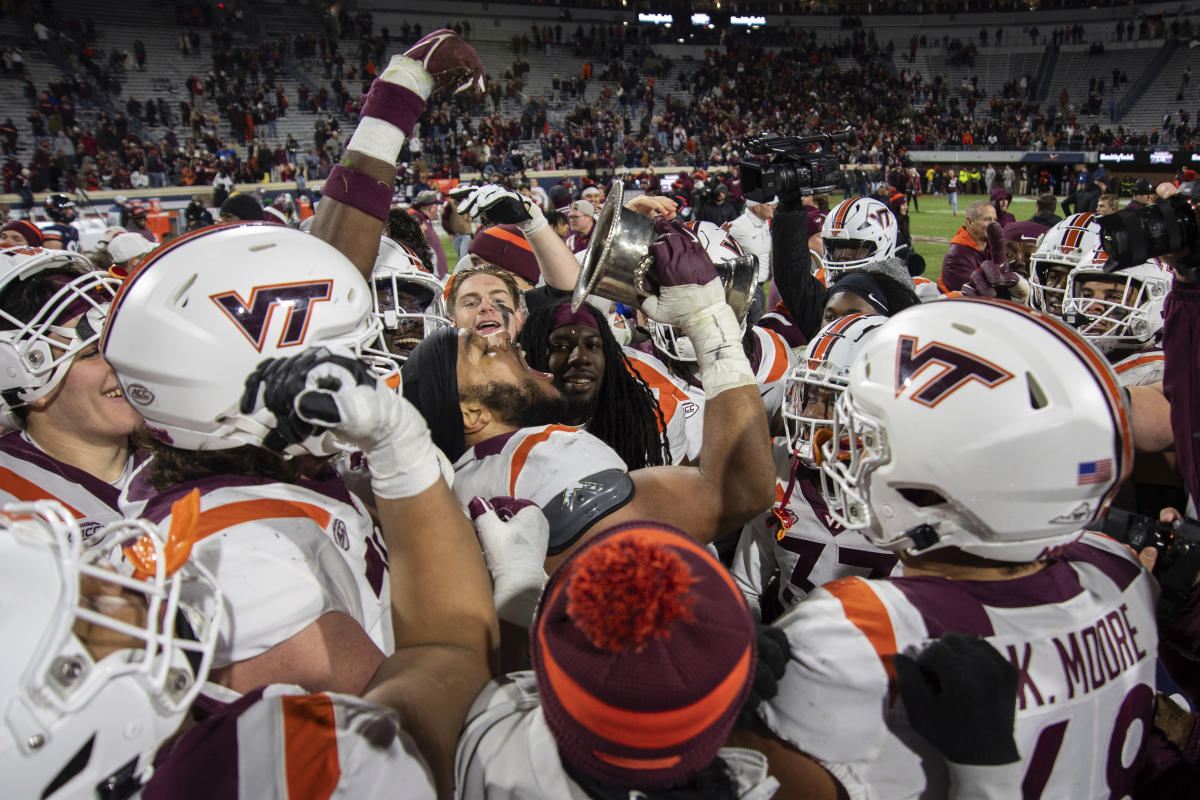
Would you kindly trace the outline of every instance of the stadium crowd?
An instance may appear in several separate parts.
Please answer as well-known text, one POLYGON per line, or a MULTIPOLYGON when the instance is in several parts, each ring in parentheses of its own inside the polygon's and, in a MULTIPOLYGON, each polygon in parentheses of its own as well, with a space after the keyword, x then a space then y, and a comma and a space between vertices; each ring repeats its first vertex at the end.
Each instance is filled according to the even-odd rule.
MULTIPOLYGON (((846 161, 881 166, 903 150, 1139 148, 1168 142, 1182 150, 1193 147, 1200 115, 1180 106, 1150 131, 1078 121, 1080 116, 1109 112, 1116 89, 1129 79, 1118 69, 1093 81, 1087 97, 1035 99, 1031 75, 1013 76, 995 96, 979 90, 977 79, 952 87, 944 74, 927 75, 907 66, 919 52, 937 52, 949 63, 972 63, 979 48, 1003 46, 1003 29, 962 38, 914 36, 905 55, 878 43, 875 33, 851 17, 840 41, 819 40, 815 30, 721 32, 697 69, 685 69, 653 51, 665 31, 655 25, 532 25, 531 36, 513 36, 514 63, 478 98, 451 98, 428 114, 400 158, 431 178, 454 177, 463 172, 516 170, 507 144, 520 140, 528 169, 585 169, 597 175, 618 169, 670 165, 707 168, 736 162, 743 139, 767 130, 786 135, 852 126, 860 145, 841 154, 846 161), (550 96, 527 93, 524 80, 538 49, 569 48, 581 60, 580 75, 555 76, 550 96), (866 91, 845 95, 839 86, 862 86, 866 91), (813 104, 810 98, 837 98, 813 104)), ((134 97, 120 90, 122 70, 147 68, 134 54, 95 51, 96 25, 91 18, 52 19, 47 39, 34 34, 35 17, 25 5, 29 42, 56 56, 69 72, 41 87, 25 75, 20 48, 6 48, 5 72, 24 83, 29 137, 26 141, 11 116, 3 123, 3 189, 8 193, 175 186, 209 187, 224 174, 239 183, 296 180, 301 186, 327 176, 357 122, 363 96, 395 35, 420 38, 420 25, 396 31, 376 27, 369 12, 327 14, 323 33, 264 35, 254 46, 233 41, 232 28, 266 26, 250 6, 215 17, 179 3, 180 53, 186 65, 202 56, 197 26, 208 26, 209 69, 198 68, 169 96, 134 97), (313 120, 312 141, 278 135, 277 123, 291 112, 313 120), (317 86, 303 80, 290 98, 280 83, 292 61, 324 76, 317 86), (23 140, 32 147, 22 161, 15 156, 23 140)), ((1138 39, 1192 39, 1192 20, 1142 15, 1136 30, 1138 39)), ((1044 32, 1030 30, 1031 42, 1082 41, 1086 32, 1078 25, 1044 32)), ((1135 38, 1133 19, 1110 36, 1135 38)), ((469 20, 454 24, 469 39, 469 20)))
MULTIPOLYGON (((441 28, 382 59, 310 218, 285 195, 268 204, 228 188, 213 221, 199 197, 185 214, 191 232, 165 245, 143 232, 146 209, 130 202, 94 250, 80 244, 71 197, 54 193, 43 204, 48 226, 15 216, 0 227, 0 570, 4 587, 0 787, 11 798, 219 797, 612 798, 1188 797, 1199 759, 1200 524, 1182 515, 1199 491, 1200 181, 1136 182, 1125 210, 1103 172, 1078 177, 1064 219, 1040 200, 1035 221, 1010 213, 1015 170, 918 173, 880 110, 850 98, 828 113, 866 132, 884 171, 831 207, 836 152, 760 161, 769 180, 681 171, 677 186, 657 186, 648 159, 613 179, 539 186, 513 175, 405 196, 396 169, 416 130, 437 140, 440 115, 488 90, 482 62, 462 32, 441 28), (948 192, 979 180, 991 195, 968 205, 936 282, 914 256, 907 215, 920 183, 948 192), (454 237, 448 254, 432 222, 454 237)), ((719 152, 789 110, 787 98, 753 100, 763 73, 807 93, 827 81, 763 55, 739 77, 714 53, 699 109, 664 106, 719 152)), ((674 146, 671 127, 645 132, 646 146, 674 146)), ((883 81, 865 37, 863 79, 883 81)))

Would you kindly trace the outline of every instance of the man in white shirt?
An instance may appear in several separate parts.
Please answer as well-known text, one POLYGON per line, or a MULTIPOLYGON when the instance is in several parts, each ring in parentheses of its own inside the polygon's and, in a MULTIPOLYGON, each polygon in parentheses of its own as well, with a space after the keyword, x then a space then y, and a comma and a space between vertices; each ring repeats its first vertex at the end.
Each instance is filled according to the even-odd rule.
POLYGON ((759 265, 757 279, 760 284, 771 278, 771 236, 769 223, 773 216, 778 200, 774 197, 769 203, 756 203, 747 198, 743 213, 731 223, 728 232, 744 251, 757 256, 759 265))

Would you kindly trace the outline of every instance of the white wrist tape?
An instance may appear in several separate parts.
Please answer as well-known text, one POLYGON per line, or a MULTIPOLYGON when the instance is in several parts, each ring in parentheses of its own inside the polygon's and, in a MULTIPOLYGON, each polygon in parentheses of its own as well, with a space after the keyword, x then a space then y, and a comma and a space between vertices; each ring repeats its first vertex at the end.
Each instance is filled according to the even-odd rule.
POLYGON ((362 117, 359 122, 348 144, 346 149, 389 163, 395 163, 407 137, 400 129, 388 122, 374 117, 362 117))
POLYGON ((545 229, 548 224, 542 210, 536 203, 530 202, 528 205, 528 211, 532 219, 517 224, 518 228, 527 239, 545 229))
MULTIPOLYGON (((395 125, 378 117, 362 116, 348 144, 346 149, 389 163, 395 162, 407 138, 406 134, 395 125)), ((392 57, 391 62, 377 80, 403 87, 425 100, 433 89, 433 78, 420 64, 408 57, 398 55, 392 57)))
POLYGON ((423 98, 428 98, 434 86, 434 80, 428 71, 418 62, 406 56, 398 54, 392 57, 387 68, 380 74, 379 79, 403 86, 423 98))
POLYGON ((690 315, 680 326, 691 341, 696 353, 700 377, 707 400, 729 389, 756 384, 754 373, 744 351, 741 341, 741 327, 731 307, 725 302, 712 304, 701 311, 690 315))

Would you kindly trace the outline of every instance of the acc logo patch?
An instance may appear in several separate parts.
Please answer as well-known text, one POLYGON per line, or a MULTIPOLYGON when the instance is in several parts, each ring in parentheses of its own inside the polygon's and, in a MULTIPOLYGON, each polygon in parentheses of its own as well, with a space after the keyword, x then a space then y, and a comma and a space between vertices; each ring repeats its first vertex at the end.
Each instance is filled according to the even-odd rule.
POLYGON ((155 396, 153 392, 142 384, 130 384, 125 390, 125 394, 131 401, 141 405, 148 405, 154 402, 155 396))
POLYGON ((349 541, 345 523, 340 519, 334 519, 332 529, 332 533, 335 541, 339 547, 345 551, 349 550, 349 541))

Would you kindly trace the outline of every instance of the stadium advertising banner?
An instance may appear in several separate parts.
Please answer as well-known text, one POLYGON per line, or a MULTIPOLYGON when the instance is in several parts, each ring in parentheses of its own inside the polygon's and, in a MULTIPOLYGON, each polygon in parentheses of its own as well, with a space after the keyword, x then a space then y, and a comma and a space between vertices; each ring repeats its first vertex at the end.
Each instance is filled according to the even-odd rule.
POLYGON ((1184 150, 1153 149, 1136 151, 1128 150, 1116 150, 1102 151, 1097 154, 1099 163, 1111 166, 1124 166, 1175 169, 1185 166, 1195 168, 1200 164, 1200 154, 1184 150))

